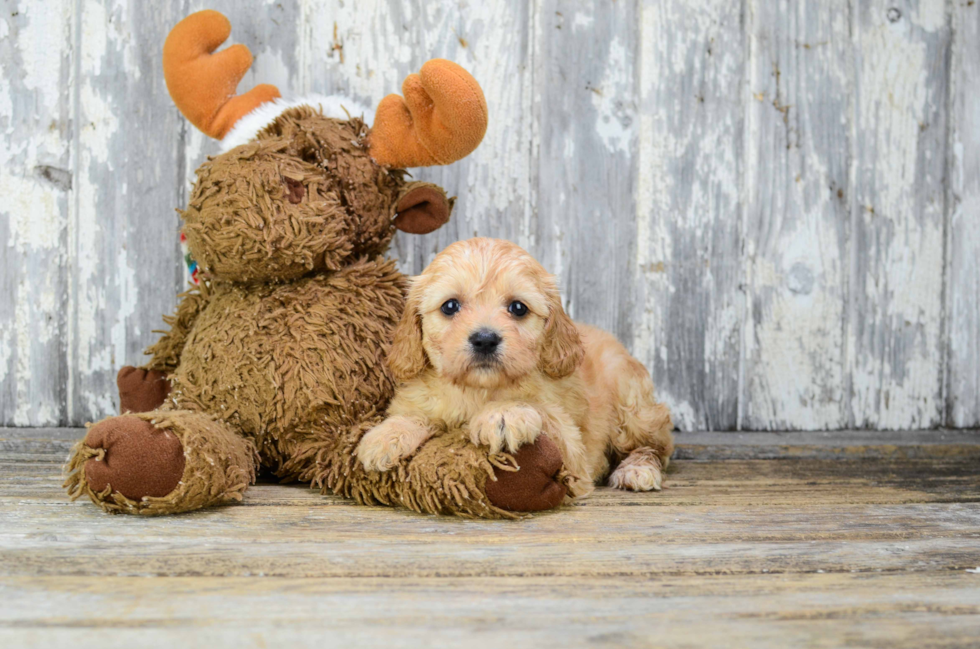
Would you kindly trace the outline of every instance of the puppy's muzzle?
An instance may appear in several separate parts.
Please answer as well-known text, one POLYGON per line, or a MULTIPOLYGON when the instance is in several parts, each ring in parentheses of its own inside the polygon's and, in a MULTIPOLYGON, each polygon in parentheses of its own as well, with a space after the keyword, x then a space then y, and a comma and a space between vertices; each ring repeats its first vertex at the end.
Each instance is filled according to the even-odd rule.
POLYGON ((469 338, 469 342, 474 355, 482 359, 488 359, 496 354, 502 340, 501 336, 496 332, 492 330, 484 328, 472 333, 469 338))

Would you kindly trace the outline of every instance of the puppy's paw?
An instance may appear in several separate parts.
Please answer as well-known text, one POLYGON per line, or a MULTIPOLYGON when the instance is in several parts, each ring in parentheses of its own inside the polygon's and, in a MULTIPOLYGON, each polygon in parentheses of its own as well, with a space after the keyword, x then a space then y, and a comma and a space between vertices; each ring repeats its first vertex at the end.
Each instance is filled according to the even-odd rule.
POLYGON ((636 491, 660 491, 662 487, 663 475, 662 463, 659 456, 650 449, 636 449, 613 471, 608 480, 609 486, 618 489, 636 491))
POLYGON ((356 450, 357 457, 366 470, 384 472, 390 470, 402 459, 412 454, 428 437, 424 428, 420 422, 400 417, 393 417, 386 420, 366 433, 362 438, 356 450))
POLYGON ((660 491, 662 484, 662 472, 655 466, 642 466, 620 467, 611 474, 609 480, 609 486, 619 489, 634 491, 660 491))
POLYGON ((470 437, 474 444, 488 446, 491 454, 497 453, 504 449, 514 454, 523 444, 533 443, 541 432, 542 422, 540 413, 534 408, 524 405, 512 405, 499 408, 490 408, 477 415, 469 424, 470 437))

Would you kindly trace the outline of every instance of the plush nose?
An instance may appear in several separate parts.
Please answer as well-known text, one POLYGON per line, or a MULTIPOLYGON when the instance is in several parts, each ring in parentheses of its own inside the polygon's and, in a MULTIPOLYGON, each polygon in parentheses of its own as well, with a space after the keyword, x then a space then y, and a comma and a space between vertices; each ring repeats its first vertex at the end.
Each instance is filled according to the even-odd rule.
POLYGON ((470 345, 475 353, 486 356, 493 354, 497 349, 501 341, 500 335, 495 331, 488 329, 481 329, 471 334, 469 338, 470 345))

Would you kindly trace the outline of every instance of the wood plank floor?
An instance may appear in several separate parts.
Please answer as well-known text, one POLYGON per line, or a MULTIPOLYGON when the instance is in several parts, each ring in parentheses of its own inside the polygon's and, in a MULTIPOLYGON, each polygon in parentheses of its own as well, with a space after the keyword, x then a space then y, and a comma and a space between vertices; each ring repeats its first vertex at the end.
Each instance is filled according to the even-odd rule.
POLYGON ((603 489, 579 505, 520 521, 466 521, 356 505, 297 486, 261 484, 249 490, 244 504, 174 517, 149 519, 106 515, 87 502, 69 503, 61 488, 60 466, 79 430, 0 430, 0 647, 176 647, 180 646, 293 647, 368 646, 403 647, 684 647, 707 646, 796 647, 980 647, 980 433, 684 434, 664 493, 637 495, 603 489))

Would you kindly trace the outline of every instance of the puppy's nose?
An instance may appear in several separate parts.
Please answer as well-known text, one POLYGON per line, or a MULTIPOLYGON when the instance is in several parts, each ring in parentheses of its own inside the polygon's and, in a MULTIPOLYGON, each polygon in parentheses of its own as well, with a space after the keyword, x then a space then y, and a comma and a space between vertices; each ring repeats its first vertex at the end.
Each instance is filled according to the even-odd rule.
POLYGON ((474 352, 481 355, 491 355, 496 351, 502 339, 498 333, 489 329, 480 329, 470 335, 469 340, 471 346, 474 352))

